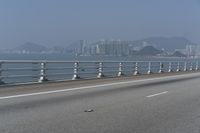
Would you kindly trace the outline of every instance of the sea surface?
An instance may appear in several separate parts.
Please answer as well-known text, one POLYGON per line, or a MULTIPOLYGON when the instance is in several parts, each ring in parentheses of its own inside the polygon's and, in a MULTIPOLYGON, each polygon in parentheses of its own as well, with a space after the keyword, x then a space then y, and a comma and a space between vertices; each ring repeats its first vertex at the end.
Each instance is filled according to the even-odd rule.
POLYGON ((176 60, 174 61, 181 60, 190 60, 192 59, 169 57, 137 57, 139 56, 133 57, 135 56, 131 57, 111 56, 77 56, 69 54, 0 54, 0 60, 67 60, 71 61, 76 60, 82 61, 84 60, 88 61, 94 60, 92 61, 106 60, 123 61, 141 61, 158 60, 169 61, 176 60))

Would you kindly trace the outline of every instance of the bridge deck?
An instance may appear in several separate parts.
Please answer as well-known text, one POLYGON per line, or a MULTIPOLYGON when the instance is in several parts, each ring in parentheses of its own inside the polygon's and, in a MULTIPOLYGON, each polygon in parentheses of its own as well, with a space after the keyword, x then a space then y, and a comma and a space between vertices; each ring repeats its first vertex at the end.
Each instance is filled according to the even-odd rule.
POLYGON ((27 85, 4 87, 0 88, 0 132, 5 133, 13 132, 14 133, 65 133, 103 133, 101 132, 110 133, 177 133, 194 133, 199 132, 200 122, 199 116, 200 110, 200 91, 199 86, 200 76, 200 72, 192 73, 183 73, 170 73, 150 75, 131 77, 123 77, 111 79, 88 80, 84 80, 70 82, 50 83, 27 85))

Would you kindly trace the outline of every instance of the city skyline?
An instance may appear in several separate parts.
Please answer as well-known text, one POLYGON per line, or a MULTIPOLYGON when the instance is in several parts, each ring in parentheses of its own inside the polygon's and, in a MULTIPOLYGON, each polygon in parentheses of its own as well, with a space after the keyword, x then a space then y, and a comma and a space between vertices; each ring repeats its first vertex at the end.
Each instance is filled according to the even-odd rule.
MULTIPOLYGON (((61 45, 62 44, 58 45, 47 45, 49 44, 45 45, 44 43, 38 43, 34 41, 26 41, 19 44, 12 45, 11 47, 7 48, 2 48, 1 46, 0 50, 13 49, 17 48, 18 47, 27 43, 33 43, 39 45, 47 47, 45 48, 58 47, 68 47, 79 44, 84 42, 85 43, 88 45, 89 45, 102 41, 113 41, 128 42, 126 43, 131 42, 144 41, 150 39, 155 39, 159 38, 166 39, 170 39, 175 38, 175 39, 179 38, 180 39, 184 39, 188 41, 189 41, 189 43, 197 45, 200 45, 200 43, 195 43, 194 41, 182 36, 172 36, 168 37, 164 36, 149 36, 151 37, 142 38, 133 40, 129 39, 128 40, 119 38, 104 38, 93 40, 83 39, 79 39, 75 40, 72 42, 61 45)), ((181 44, 180 47, 182 47, 181 44)))
POLYGON ((200 57, 200 45, 191 42, 185 38, 178 37, 166 38, 162 37, 159 37, 155 38, 151 38, 140 40, 135 41, 125 40, 113 40, 115 39, 107 40, 100 40, 96 42, 92 43, 89 43, 88 40, 80 40, 76 45, 75 43, 72 47, 68 46, 63 46, 45 47, 45 46, 30 42, 28 42, 13 49, 9 49, 2 51, 1 49, 1 53, 14 54, 52 54, 56 53, 57 54, 69 54, 79 56, 117 56, 124 57, 129 56, 153 56, 168 57, 172 56, 189 57, 200 57), (174 47, 166 47, 166 44, 173 46, 174 47))

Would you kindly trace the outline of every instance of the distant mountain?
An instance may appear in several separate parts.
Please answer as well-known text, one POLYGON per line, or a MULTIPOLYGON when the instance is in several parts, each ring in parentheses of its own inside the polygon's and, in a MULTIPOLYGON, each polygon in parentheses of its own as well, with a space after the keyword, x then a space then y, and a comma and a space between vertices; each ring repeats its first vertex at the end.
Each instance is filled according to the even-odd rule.
POLYGON ((155 56, 159 54, 163 53, 163 51, 159 50, 152 46, 147 46, 143 48, 137 52, 137 55, 148 56, 155 56))
POLYGON ((185 57, 187 56, 178 51, 176 51, 170 56, 175 57, 185 57))
POLYGON ((151 45, 156 47, 158 49, 166 49, 164 50, 169 51, 171 52, 175 50, 176 49, 182 49, 186 47, 186 45, 196 45, 196 44, 187 39, 183 37, 152 37, 148 38, 140 40, 135 41, 134 44, 139 46, 147 44, 147 45, 151 45))
POLYGON ((14 50, 20 51, 33 52, 40 52, 45 51, 48 49, 46 47, 35 43, 29 42, 26 43, 15 48, 14 50))

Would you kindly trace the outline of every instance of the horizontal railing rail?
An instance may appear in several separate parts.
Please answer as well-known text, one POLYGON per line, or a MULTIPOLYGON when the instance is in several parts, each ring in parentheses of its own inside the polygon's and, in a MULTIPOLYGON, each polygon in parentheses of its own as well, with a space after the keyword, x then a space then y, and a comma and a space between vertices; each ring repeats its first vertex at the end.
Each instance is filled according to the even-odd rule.
POLYGON ((191 71, 195 71, 199 70, 200 64, 199 66, 199 61, 59 61, 37 60, 0 60, 0 84, 24 83, 29 82, 38 82, 40 83, 48 81, 67 80, 72 80, 83 79, 94 78, 111 77, 127 75, 149 74, 156 73, 170 72, 191 71))

